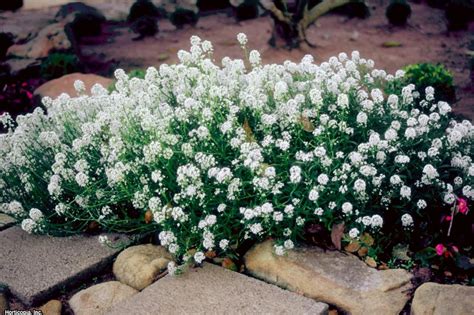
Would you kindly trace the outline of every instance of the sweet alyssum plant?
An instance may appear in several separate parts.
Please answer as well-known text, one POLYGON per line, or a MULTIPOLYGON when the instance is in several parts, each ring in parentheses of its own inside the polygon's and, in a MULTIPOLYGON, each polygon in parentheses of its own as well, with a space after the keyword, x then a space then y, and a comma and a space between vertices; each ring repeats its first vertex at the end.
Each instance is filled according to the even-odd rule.
MULTIPOLYGON (((282 64, 262 65, 258 51, 247 52, 245 34, 239 34, 238 39, 248 57, 245 61, 224 58, 219 66, 212 60, 212 44, 193 35, 191 51, 179 51, 180 64, 149 68, 144 79, 130 78, 121 70, 116 71, 116 91, 110 92, 98 84, 92 88, 92 96, 85 96, 83 83, 76 82, 78 97, 63 95, 54 100, 47 98, 43 100, 47 111, 38 108, 31 114, 17 118, 16 125, 5 116, 3 120, 11 129, 0 137, 0 178, 2 211, 14 216, 27 232, 63 235, 82 232, 94 225, 105 231, 134 232, 157 231, 162 244, 180 260, 192 258, 199 264, 209 251, 219 255, 234 251, 245 240, 257 241, 270 237, 276 239, 275 252, 280 255, 292 248, 308 224, 316 223, 331 227, 336 223, 344 223, 346 236, 355 240, 368 231, 379 242, 389 244, 392 237, 409 244, 412 233, 422 230, 431 233, 433 220, 427 220, 435 208, 454 216, 455 225, 458 217, 467 215, 467 205, 474 199, 473 127, 469 121, 457 122, 449 118, 451 107, 445 102, 433 103, 435 91, 428 86, 423 100, 413 85, 401 87, 402 70, 393 75, 374 68, 374 61, 361 58, 356 51, 350 56, 342 53, 317 66, 309 54, 299 63, 287 61, 282 64), (426 108, 429 114, 422 113, 416 106, 426 108), (461 212, 458 206, 462 200, 465 206, 461 212)), ((430 245, 436 245, 435 232, 430 245)))

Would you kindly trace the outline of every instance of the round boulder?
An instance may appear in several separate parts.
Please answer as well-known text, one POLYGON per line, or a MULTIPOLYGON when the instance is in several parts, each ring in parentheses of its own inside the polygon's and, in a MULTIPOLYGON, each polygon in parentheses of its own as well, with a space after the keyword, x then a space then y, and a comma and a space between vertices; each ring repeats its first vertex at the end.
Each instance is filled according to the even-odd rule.
POLYGON ((111 84, 114 80, 93 74, 72 73, 53 80, 49 81, 45 83, 39 87, 34 91, 34 95, 42 97, 48 96, 54 99, 63 93, 66 93, 72 97, 76 97, 77 93, 74 87, 74 82, 77 80, 83 81, 86 89, 86 95, 88 93, 94 84, 99 84, 106 88, 111 84))
POLYGON ((138 290, 141 290, 153 283, 157 275, 164 270, 172 259, 171 255, 166 250, 164 247, 147 244, 129 247, 119 254, 113 266, 113 273, 119 281, 132 287, 138 290))
POLYGON ((138 293, 138 291, 128 286, 117 281, 110 281, 95 285, 80 291, 73 295, 69 302, 69 304, 75 315, 85 315, 94 314, 98 315, 105 314, 111 307, 120 302, 125 300, 138 293))

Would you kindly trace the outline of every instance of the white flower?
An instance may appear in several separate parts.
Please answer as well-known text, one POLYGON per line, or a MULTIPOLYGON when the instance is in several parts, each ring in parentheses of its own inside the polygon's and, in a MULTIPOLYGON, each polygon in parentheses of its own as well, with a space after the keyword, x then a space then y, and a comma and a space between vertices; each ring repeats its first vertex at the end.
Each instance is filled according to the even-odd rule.
POLYGON ((349 236, 353 239, 354 239, 358 237, 360 233, 358 229, 356 228, 352 228, 349 232, 349 236))
POLYGON ((316 188, 312 188, 310 192, 309 193, 308 199, 311 201, 316 201, 319 197, 319 193, 317 189, 316 188))
POLYGON ((36 222, 40 221, 43 217, 43 212, 36 208, 32 208, 29 213, 30 218, 34 221, 36 222))
POLYGON ((273 215, 273 219, 275 222, 279 222, 283 221, 283 213, 279 212, 274 212, 273 215))
POLYGON ((205 260, 205 256, 203 252, 199 251, 194 254, 194 259, 197 264, 201 264, 203 260, 204 261, 205 260))
POLYGON ((80 172, 76 174, 75 179, 77 184, 81 187, 85 187, 87 184, 89 180, 89 177, 84 173, 80 172))
POLYGON ((325 185, 328 183, 329 179, 329 177, 325 174, 320 174, 317 178, 318 183, 324 186, 325 185))
POLYGON ((21 224, 21 228, 25 231, 30 234, 33 233, 37 225, 37 223, 33 220, 29 218, 25 219, 24 219, 21 224))
POLYGON ((283 256, 285 254, 285 250, 283 246, 279 245, 274 245, 274 250, 276 255, 279 256, 283 256))
POLYGON ((402 198, 410 199, 411 197, 411 188, 407 186, 403 185, 400 189, 400 194, 402 198))
POLYGON ((260 234, 263 230, 263 229, 260 223, 255 223, 250 226, 250 231, 254 234, 256 235, 260 234))
POLYGON ((382 227, 383 223, 383 218, 379 215, 373 215, 371 219, 371 225, 373 228, 377 228, 382 227))
POLYGON ((357 179, 354 183, 354 189, 357 193, 361 193, 365 192, 366 188, 366 184, 364 180, 360 179, 357 179))
POLYGON ((290 250, 288 249, 292 249, 294 248, 294 244, 292 240, 286 240, 283 245, 285 249, 290 250))
POLYGON ((169 275, 174 276, 177 274, 178 269, 175 262, 174 261, 170 261, 167 266, 168 273, 169 275))
POLYGON ((401 218, 402 224, 405 227, 409 227, 413 226, 414 221, 411 215, 406 213, 407 214, 403 214, 401 218))
POLYGON ((292 166, 290 169, 290 179, 291 183, 299 183, 301 180, 301 168, 298 166, 292 166))
POLYGON ((368 120, 367 114, 365 112, 361 112, 357 115, 356 119, 357 123, 364 125, 367 123, 367 118, 368 120))
POLYGON ((352 213, 353 207, 351 203, 349 202, 344 202, 342 206, 342 212, 345 214, 350 214, 352 213))
POLYGON ((423 209, 427 207, 427 204, 425 200, 421 199, 417 201, 417 206, 419 209, 423 209))
POLYGON ((261 63, 261 59, 259 51, 253 50, 249 53, 249 62, 254 66, 256 66, 260 64, 261 63))
POLYGON ((237 35, 237 39, 241 46, 245 46, 246 45, 248 41, 247 37, 244 33, 240 33, 237 35))
POLYGON ((21 215, 24 211, 24 210, 20 202, 16 201, 13 201, 9 203, 6 208, 6 213, 9 214, 16 216, 21 215))

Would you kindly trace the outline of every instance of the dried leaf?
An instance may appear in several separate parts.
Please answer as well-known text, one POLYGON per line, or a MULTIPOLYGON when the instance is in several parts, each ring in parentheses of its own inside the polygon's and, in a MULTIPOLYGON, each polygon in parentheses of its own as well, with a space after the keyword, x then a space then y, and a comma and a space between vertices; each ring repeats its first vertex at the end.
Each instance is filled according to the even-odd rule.
POLYGON ((331 234, 331 238, 332 242, 337 249, 340 250, 341 250, 342 247, 341 242, 344 232, 345 225, 343 224, 345 223, 341 223, 339 224, 334 224, 332 227, 331 234))
POLYGON ((347 245, 346 245, 344 249, 348 252, 352 253, 357 252, 360 248, 361 246, 359 242, 354 240, 347 245))
POLYGON ((399 47, 403 45, 399 42, 395 41, 387 41, 383 43, 382 42, 382 47, 386 48, 399 47))
POLYGON ((381 263, 383 264, 379 265, 378 269, 381 270, 388 270, 389 268, 387 264, 385 263, 381 263))
POLYGON ((308 132, 312 132, 316 129, 315 128, 313 124, 307 116, 301 115, 300 118, 301 124, 302 122, 303 130, 304 130, 308 132))
POLYGON ((223 261, 222 262, 222 267, 233 271, 237 271, 238 270, 237 266, 229 257, 225 257, 223 261))
POLYGON ((206 257, 210 259, 212 259, 216 257, 217 255, 215 251, 207 251, 205 254, 206 257))
POLYGON ((153 214, 151 210, 147 210, 144 215, 144 220, 146 224, 149 224, 153 219, 153 214))
POLYGON ((246 136, 246 141, 249 142, 255 142, 255 138, 252 130, 247 119, 244 120, 243 128, 245 132, 246 136))
POLYGON ((100 224, 98 222, 94 221, 93 221, 89 223, 86 229, 86 231, 90 233, 94 233, 98 231, 100 227, 100 224))
POLYGON ((371 246, 374 244, 374 240, 372 236, 370 234, 366 233, 364 233, 360 238, 361 242, 365 244, 365 245, 370 247, 371 246))
POLYGON ((160 54, 159 54, 157 59, 159 60, 157 61, 164 61, 168 59, 169 59, 170 56, 168 55, 170 54, 164 53, 160 54))
POLYGON ((365 262, 367 265, 373 268, 376 268, 377 266, 377 264, 375 260, 373 259, 375 258, 370 257, 366 257, 365 262))
POLYGON ((366 247, 361 247, 357 252, 360 257, 363 257, 367 255, 368 253, 368 248, 366 247))

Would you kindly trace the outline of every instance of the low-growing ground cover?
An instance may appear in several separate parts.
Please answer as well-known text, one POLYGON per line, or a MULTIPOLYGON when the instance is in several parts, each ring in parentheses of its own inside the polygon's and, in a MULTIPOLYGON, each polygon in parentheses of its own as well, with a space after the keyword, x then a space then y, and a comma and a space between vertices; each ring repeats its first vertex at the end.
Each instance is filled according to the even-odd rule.
MULTIPOLYGON (((412 258, 425 264, 435 257, 446 263, 456 263, 467 268, 466 256, 472 256, 472 215, 468 205, 474 197, 473 128, 471 122, 451 120, 449 103, 435 100, 436 91, 430 87, 418 92, 413 84, 405 85, 403 70, 391 75, 374 67, 374 61, 362 58, 357 51, 350 56, 342 53, 317 66, 309 54, 298 63, 262 65, 259 51, 247 51, 245 34, 238 35, 245 56, 244 60, 225 58, 219 64, 214 61, 212 43, 191 37, 192 50, 178 52, 180 64, 148 68, 144 79, 130 78, 121 70, 116 71, 115 91, 109 93, 105 87, 95 86, 90 97, 83 95, 83 83, 75 82, 79 97, 64 95, 55 100, 44 98, 47 113, 38 108, 32 114, 18 117, 16 127, 0 137, 0 176, 2 211, 14 216, 27 232, 62 235, 93 231, 114 231, 135 233, 158 232, 160 241, 180 262, 192 260, 200 264, 206 257, 239 255, 240 249, 270 237, 276 239, 275 253, 281 255, 305 239, 309 231, 318 229, 330 235, 336 247, 354 244, 375 262, 387 261, 394 248, 405 248, 412 258)), ((6 125, 14 125, 7 116, 3 116, 6 125)), ((177 271, 172 263, 169 271, 177 271)))

